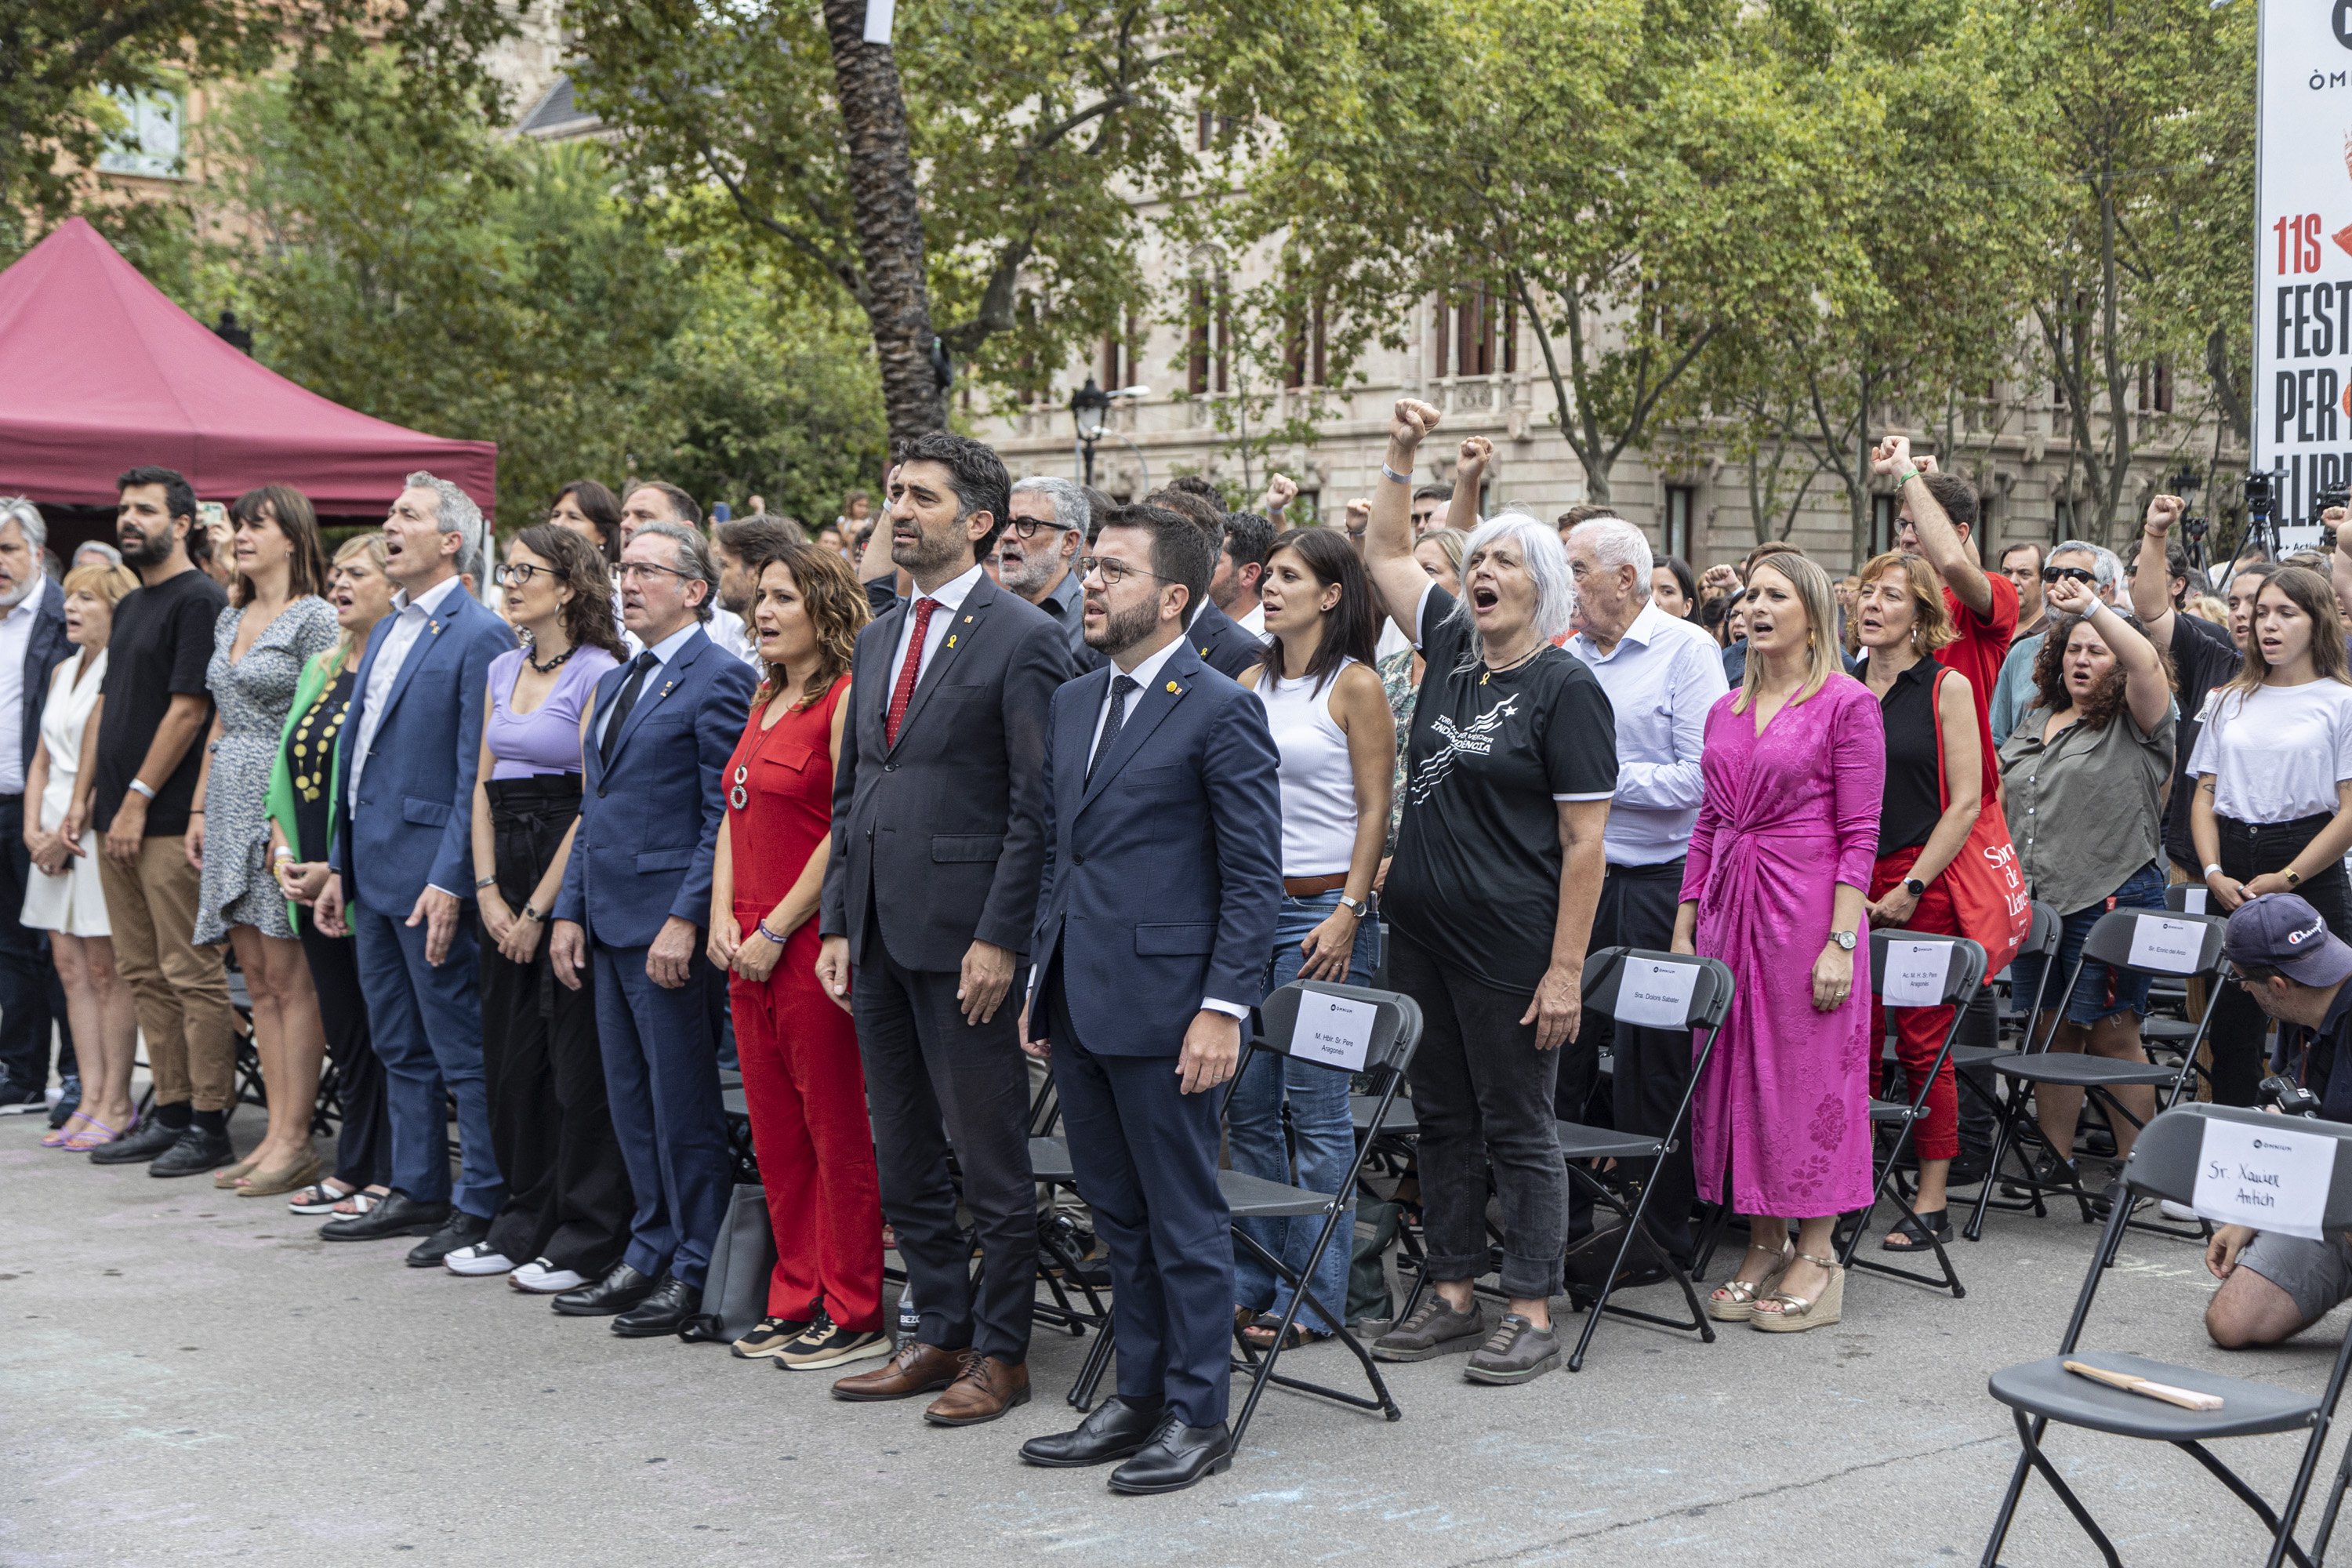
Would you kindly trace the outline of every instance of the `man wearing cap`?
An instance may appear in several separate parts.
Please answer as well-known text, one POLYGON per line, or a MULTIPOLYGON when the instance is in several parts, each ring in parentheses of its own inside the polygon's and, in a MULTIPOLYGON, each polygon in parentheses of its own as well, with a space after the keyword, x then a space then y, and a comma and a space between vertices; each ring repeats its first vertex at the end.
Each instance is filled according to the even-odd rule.
MULTIPOLYGON (((2314 907, 2298 895, 2276 892, 2248 900, 2229 918, 2224 945, 2235 979, 2281 1026, 2309 1031, 2302 1065, 2302 1084, 2319 1097, 2323 1117, 2352 1122, 2352 1065, 2345 1060, 2352 1036, 2352 948, 2333 934, 2314 907)), ((2309 1326, 2352 1295, 2352 1237, 2340 1233, 2319 1241, 2224 1225, 2210 1240, 2205 1264, 2222 1283, 2207 1309, 2206 1326, 2216 1345, 2232 1349, 2279 1343, 2309 1326)))

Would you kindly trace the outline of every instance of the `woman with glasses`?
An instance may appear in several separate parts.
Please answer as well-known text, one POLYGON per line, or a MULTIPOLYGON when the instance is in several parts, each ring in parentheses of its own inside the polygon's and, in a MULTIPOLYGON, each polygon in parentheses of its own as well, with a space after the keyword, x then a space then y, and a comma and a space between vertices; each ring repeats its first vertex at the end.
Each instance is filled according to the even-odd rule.
POLYGON ((609 1117, 589 977, 577 989, 552 984, 544 936, 572 844, 582 789, 582 729, 597 679, 621 659, 622 647, 609 611, 609 581, 603 554, 579 533, 551 523, 522 531, 493 574, 510 621, 529 640, 490 663, 472 814, 472 842, 481 943, 483 1041, 493 1146, 509 1194, 483 1241, 449 1253, 445 1266, 462 1277, 510 1273, 515 1287, 533 1293, 558 1293, 599 1278, 617 1261, 626 1242, 633 1198, 609 1117))

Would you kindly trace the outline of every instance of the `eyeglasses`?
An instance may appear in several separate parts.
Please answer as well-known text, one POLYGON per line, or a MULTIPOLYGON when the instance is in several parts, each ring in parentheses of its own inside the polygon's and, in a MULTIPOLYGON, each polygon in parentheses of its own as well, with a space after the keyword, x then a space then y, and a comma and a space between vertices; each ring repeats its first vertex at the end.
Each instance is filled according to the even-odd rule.
POLYGON ((2040 574, 2044 584, 2065 580, 2089 584, 2097 582, 2094 571, 2076 567, 2044 566, 2040 574))
POLYGON ((1032 538, 1041 530, 1059 531, 1059 524, 1047 520, 1013 519, 1006 523, 1004 531, 1024 540, 1032 538))
POLYGON ((500 586, 527 586, 536 576, 544 574, 553 576, 553 568, 528 563, 499 563, 493 567, 492 579, 494 584, 500 586))
POLYGON ((649 575, 666 575, 677 578, 682 581, 700 581, 698 576, 672 568, 648 563, 634 562, 622 562, 616 569, 615 576, 625 582, 635 578, 642 582, 649 575))
POLYGON ((1112 558, 1087 556, 1079 559, 1076 563, 1082 578, 1099 574, 1107 586, 1116 586, 1131 574, 1151 577, 1159 581, 1172 581, 1159 574, 1112 558))

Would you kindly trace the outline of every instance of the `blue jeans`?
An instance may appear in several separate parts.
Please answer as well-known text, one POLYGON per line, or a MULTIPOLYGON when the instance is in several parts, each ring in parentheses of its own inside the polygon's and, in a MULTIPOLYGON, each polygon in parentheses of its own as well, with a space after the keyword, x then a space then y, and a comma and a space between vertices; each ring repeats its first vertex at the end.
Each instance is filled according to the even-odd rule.
MULTIPOLYGON (((2098 961, 2086 962, 2070 995, 2062 999, 2054 993, 2081 956, 2092 928, 2111 910, 2105 900, 2063 916, 2062 940, 2050 984, 2041 1001, 2044 1013, 2059 1010, 2063 999, 2066 1023, 2090 1026, 2123 1013, 2146 1016, 2153 977, 2145 973, 2123 973, 2098 961)), ((2162 910, 2165 906, 2166 877, 2153 862, 2132 874, 2111 895, 2114 910, 2162 910)), ((2012 984, 2020 1002, 2032 997, 2041 979, 2042 958, 2033 954, 2021 954, 2012 964, 2012 984)))
MULTIPOLYGON (((1238 1172, 1328 1194, 1339 1192, 1356 1152, 1349 1100, 1350 1075, 1334 1068, 1261 1051, 1236 1084, 1228 1112, 1230 1165, 1238 1172), (1286 1145, 1283 1111, 1286 1100, 1296 1163, 1286 1145)), ((1310 1329, 1328 1332, 1339 1326, 1333 1314, 1344 1314, 1353 1235, 1353 1197, 1307 1284, 1307 1298, 1297 1321, 1310 1329)), ((1305 898, 1284 897, 1266 985, 1269 993, 1297 978, 1303 961, 1300 942, 1338 908, 1339 890, 1305 898)), ((1237 1220, 1245 1234, 1295 1272, 1302 1270, 1323 1225, 1320 1216, 1237 1220)), ((1276 1304, 1277 1276, 1256 1256, 1236 1247, 1234 1268, 1236 1305, 1277 1313, 1288 1306, 1287 1296, 1276 1304)), ((1378 922, 1370 917, 1360 921, 1346 981, 1370 985, 1380 960, 1378 922)))

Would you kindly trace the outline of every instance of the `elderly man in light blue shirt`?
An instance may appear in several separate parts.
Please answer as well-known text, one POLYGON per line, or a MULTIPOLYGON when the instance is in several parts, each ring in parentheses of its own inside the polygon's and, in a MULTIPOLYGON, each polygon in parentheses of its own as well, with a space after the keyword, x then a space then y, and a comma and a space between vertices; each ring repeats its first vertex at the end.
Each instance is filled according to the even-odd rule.
MULTIPOLYGON (((2004 744, 2036 694, 2032 669, 2044 638, 2043 633, 2015 639, 1998 675, 1988 714, 1995 747, 2004 744)), ((2121 561, 2113 552, 2084 541, 2072 540, 2058 544, 2049 554, 2042 570, 2044 583, 2076 574, 2086 575, 2097 597, 2113 606, 2124 577, 2121 561)))
MULTIPOLYGON (((1711 637, 1695 623, 1670 617, 1650 602, 1653 554, 1643 532, 1622 518, 1603 515, 1577 522, 1564 540, 1577 590, 1575 632, 1565 647, 1590 666, 1610 700, 1614 718, 1618 779, 1604 835, 1607 873, 1591 928, 1591 948, 1622 945, 1663 951, 1671 946, 1686 851, 1704 791, 1701 754, 1707 713, 1728 689, 1719 652, 1711 637)), ((1632 1026, 1588 1015, 1579 1041, 1562 1062, 1554 1107, 1562 1120, 1582 1121, 1601 1047, 1615 1046, 1615 1126, 1622 1131, 1664 1136, 1687 1083, 1692 1054, 1689 1033, 1632 1026)), ((1646 1224, 1661 1244, 1687 1262, 1693 1247, 1689 1225, 1694 1185, 1686 1142, 1660 1162, 1646 1224)))

